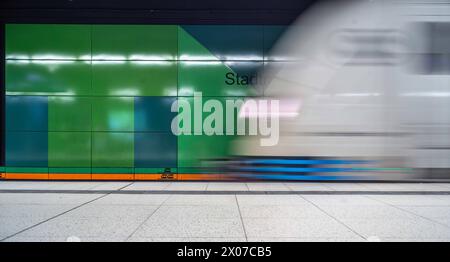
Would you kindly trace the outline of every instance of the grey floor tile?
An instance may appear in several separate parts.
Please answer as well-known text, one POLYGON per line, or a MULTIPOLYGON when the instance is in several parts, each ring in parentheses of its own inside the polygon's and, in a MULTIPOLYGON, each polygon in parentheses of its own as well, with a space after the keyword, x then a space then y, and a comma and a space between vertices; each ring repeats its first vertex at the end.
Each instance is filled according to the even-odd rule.
POLYGON ((208 183, 202 182, 179 182, 177 183, 171 183, 167 188, 166 186, 165 190, 187 191, 191 191, 194 190, 201 191, 205 191, 207 187, 208 183))
POLYGON ((240 205, 240 210, 243 218, 311 218, 309 219, 319 218, 327 216, 326 214, 314 206, 312 205, 285 205, 281 206, 269 205, 240 205))
POLYGON ((229 182, 213 182, 208 184, 207 191, 250 191, 245 183, 229 182))
POLYGON ((447 200, 441 196, 431 195, 371 195, 370 198, 376 200, 392 205, 407 206, 450 206, 450 198, 447 200))
POLYGON ((184 216, 180 217, 172 217, 169 219, 164 219, 164 216, 154 215, 147 221, 144 224, 133 236, 140 237, 173 237, 196 238, 203 237, 201 238, 219 237, 226 238, 245 237, 242 225, 241 220, 237 218, 233 219, 209 218, 209 219, 184 216))
POLYGON ((81 239, 88 237, 99 238, 109 238, 128 237, 145 219, 145 217, 129 219, 130 220, 117 219, 113 217, 100 217, 80 218, 63 215, 21 233, 17 236, 24 237, 77 237, 81 239))
POLYGON ((244 218, 244 223, 247 235, 250 238, 260 237, 279 238, 289 237, 296 238, 341 238, 345 239, 358 237, 358 235, 354 233, 343 225, 333 219, 328 217, 320 219, 307 219, 289 218, 291 219, 283 218, 244 218))
POLYGON ((50 217, 46 216, 41 216, 43 217, 35 216, 26 216, 24 217, 0 217, 0 239, 10 236, 30 227, 48 219, 50 217))
POLYGON ((416 216, 412 214, 394 207, 386 205, 350 205, 346 206, 338 205, 321 205, 320 208, 328 214, 338 219, 394 219, 411 218, 415 218, 416 216))
POLYGON ((341 206, 360 205, 364 205, 368 206, 369 205, 376 206, 387 205, 380 202, 361 195, 302 195, 302 197, 318 206, 328 205, 341 206))
POLYGON ((23 237, 15 236, 5 240, 4 242, 66 242, 67 240, 67 238, 63 237, 23 237))
POLYGON ((365 184, 355 183, 324 183, 323 185, 332 190, 339 191, 369 191, 369 188, 366 187, 365 184))
POLYGON ((388 238, 399 238, 430 239, 439 239, 450 238, 450 228, 441 225, 425 219, 416 218, 414 219, 342 219, 341 221, 354 230, 367 238, 373 236, 381 239, 388 238))
POLYGON ((98 205, 148 205, 152 206, 161 204, 168 199, 170 195, 160 194, 133 194, 129 195, 123 194, 111 194, 92 202, 91 204, 98 205))
POLYGON ((100 194, 66 194, 44 193, 0 193, 0 204, 35 204, 37 205, 42 204, 46 205, 51 204, 81 204, 90 201, 104 195, 100 194))
POLYGON ((204 219, 226 219, 233 218, 240 219, 239 211, 236 205, 198 206, 161 206, 153 216, 161 217, 164 221, 175 217, 177 218, 181 218, 185 217, 189 219, 193 218, 204 219))
POLYGON ((68 216, 72 219, 90 219, 101 218, 108 219, 128 220, 141 219, 146 217, 153 213, 159 206, 143 205, 98 205, 90 204, 78 208, 69 212, 64 216, 68 216))
POLYGON ((246 183, 250 191, 290 191, 290 188, 288 187, 283 183, 279 182, 280 183, 259 182, 254 182, 256 183, 246 183))
POLYGON ((249 243, 250 242, 365 242, 364 238, 359 237, 341 238, 340 237, 334 238, 312 237, 308 238, 295 238, 291 237, 277 238, 268 238, 262 237, 264 238, 258 237, 260 238, 248 238, 249 243))
POLYGON ((78 205, 71 204, 73 205, 61 204, 57 205, 55 204, 51 205, 43 204, 36 205, 38 204, 2 204, 0 207, 0 217, 18 218, 23 217, 47 217, 49 218, 62 213, 71 209, 78 205))
POLYGON ((397 206, 400 208, 409 212, 428 218, 439 218, 446 219, 450 220, 450 206, 397 206))
POLYGON ((237 195, 237 200, 238 198, 239 205, 275 205, 279 206, 288 205, 288 206, 295 205, 312 205, 308 201, 297 195, 237 195))
POLYGON ((90 190, 118 190, 124 187, 125 187, 131 183, 129 182, 105 182, 98 185, 93 186, 95 187, 90 188, 90 190))
POLYGON ((130 190, 146 190, 150 191, 155 190, 164 190, 173 182, 134 182, 134 183, 130 185, 123 189, 121 189, 125 191, 130 190))
POLYGON ((200 195, 171 195, 163 205, 236 205, 236 200, 234 195, 204 195, 198 194, 200 195))
POLYGON ((290 190, 295 191, 328 191, 332 189, 326 184, 316 183, 284 183, 290 190))

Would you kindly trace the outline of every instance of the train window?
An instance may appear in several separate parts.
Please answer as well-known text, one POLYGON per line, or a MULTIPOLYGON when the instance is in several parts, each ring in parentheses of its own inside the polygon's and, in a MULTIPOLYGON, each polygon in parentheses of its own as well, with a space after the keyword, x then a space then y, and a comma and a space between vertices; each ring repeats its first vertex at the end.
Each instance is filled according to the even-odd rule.
POLYGON ((439 74, 450 75, 450 22, 425 22, 423 23, 417 24, 419 33, 421 38, 421 43, 423 43, 423 49, 415 54, 413 55, 416 57, 414 65, 414 73, 435 75, 439 74))

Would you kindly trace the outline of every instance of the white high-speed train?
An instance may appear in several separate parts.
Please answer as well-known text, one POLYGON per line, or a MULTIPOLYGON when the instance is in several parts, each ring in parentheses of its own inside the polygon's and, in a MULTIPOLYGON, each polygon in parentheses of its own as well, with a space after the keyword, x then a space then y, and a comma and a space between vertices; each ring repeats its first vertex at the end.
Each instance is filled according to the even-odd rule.
POLYGON ((262 179, 301 180, 334 179, 382 179, 450 178, 450 1, 399 1, 353 0, 349 1, 328 1, 314 5, 294 23, 275 47, 263 72, 265 85, 260 87, 264 90, 264 96, 279 100, 290 112, 280 119, 280 136, 278 145, 266 147, 260 145, 260 137, 251 136, 241 137, 234 142, 233 150, 239 161, 234 161, 230 168, 242 177, 262 179))

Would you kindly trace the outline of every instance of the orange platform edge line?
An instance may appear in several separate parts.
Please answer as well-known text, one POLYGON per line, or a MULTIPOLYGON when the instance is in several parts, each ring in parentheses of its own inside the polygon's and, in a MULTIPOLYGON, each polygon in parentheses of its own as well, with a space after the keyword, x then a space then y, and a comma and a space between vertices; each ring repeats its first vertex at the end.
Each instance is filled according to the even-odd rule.
POLYGON ((147 181, 164 180, 173 181, 182 180, 186 181, 199 180, 197 181, 206 180, 230 180, 230 178, 221 174, 172 174, 169 176, 162 174, 112 174, 108 173, 102 174, 98 173, 94 174, 78 173, 0 173, 0 179, 7 180, 106 180, 129 181, 147 181))

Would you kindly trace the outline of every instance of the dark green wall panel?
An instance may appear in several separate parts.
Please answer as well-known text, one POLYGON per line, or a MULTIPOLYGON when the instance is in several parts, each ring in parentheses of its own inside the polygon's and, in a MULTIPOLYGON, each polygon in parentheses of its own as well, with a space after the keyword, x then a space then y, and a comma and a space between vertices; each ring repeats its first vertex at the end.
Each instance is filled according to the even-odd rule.
POLYGON ((59 59, 72 60, 81 58, 90 59, 91 43, 91 25, 72 25, 38 24, 8 24, 6 27, 6 58, 9 59, 59 59))
POLYGON ((91 132, 48 132, 48 163, 49 167, 91 167, 91 132))
POLYGON ((91 66, 89 61, 63 61, 41 60, 35 60, 27 62, 8 60, 6 64, 6 90, 7 94, 29 95, 90 95, 91 91, 91 66))

